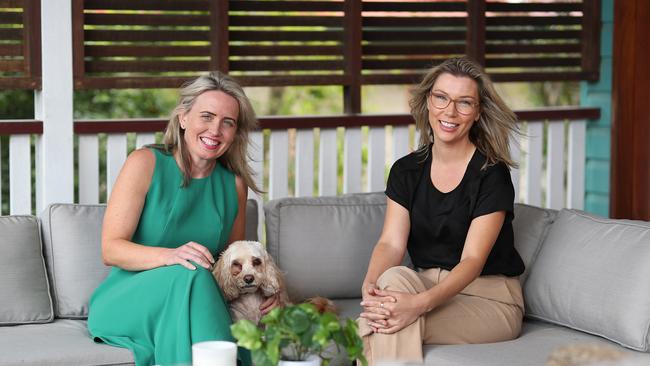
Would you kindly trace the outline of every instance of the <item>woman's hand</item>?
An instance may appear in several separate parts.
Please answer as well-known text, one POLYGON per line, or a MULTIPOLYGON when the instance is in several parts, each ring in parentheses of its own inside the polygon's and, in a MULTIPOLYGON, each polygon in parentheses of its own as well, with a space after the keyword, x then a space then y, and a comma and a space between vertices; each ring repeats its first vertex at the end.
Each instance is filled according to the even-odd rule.
POLYGON ((272 295, 265 300, 260 306, 260 311, 263 317, 264 314, 265 315, 275 308, 279 306, 284 306, 281 301, 280 296, 277 292, 276 294, 272 295))
POLYGON ((378 333, 389 334, 394 333, 402 329, 416 321, 421 315, 427 311, 427 308, 423 298, 423 294, 412 294, 401 292, 377 289, 375 292, 380 298, 391 298, 396 301, 390 302, 384 302, 382 308, 388 311, 390 315, 385 321, 369 321, 369 325, 378 333))
POLYGON ((210 270, 215 261, 214 258, 208 249, 204 246, 195 242, 189 242, 179 247, 167 249, 164 253, 163 261, 165 265, 169 266, 170 265, 179 264, 191 270, 195 270, 196 268, 190 261, 190 260, 199 265, 210 270))
POLYGON ((365 285, 362 291, 362 296, 363 300, 361 304, 363 311, 360 315, 361 318, 365 318, 370 326, 371 326, 374 332, 377 332, 377 328, 374 324, 379 324, 386 327, 386 321, 392 315, 386 306, 386 304, 396 302, 395 298, 391 296, 385 296, 378 294, 379 290, 374 283, 369 284, 365 285))

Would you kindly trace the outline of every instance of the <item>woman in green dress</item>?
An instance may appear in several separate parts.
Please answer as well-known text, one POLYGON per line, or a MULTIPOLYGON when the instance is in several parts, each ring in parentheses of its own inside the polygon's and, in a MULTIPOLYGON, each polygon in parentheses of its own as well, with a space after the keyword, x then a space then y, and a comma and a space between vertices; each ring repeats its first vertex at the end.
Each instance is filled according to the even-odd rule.
MULTIPOLYGON (((191 364, 191 344, 211 340, 233 340, 229 328, 231 321, 227 305, 210 271, 216 257, 231 242, 244 239, 245 227, 245 206, 248 188, 258 192, 247 162, 248 133, 256 126, 256 117, 249 101, 241 87, 230 77, 217 72, 197 78, 183 87, 178 105, 174 110, 165 132, 163 144, 139 149, 129 155, 112 190, 103 222, 102 251, 104 263, 113 267, 108 277, 96 290, 91 298, 88 325, 89 332, 95 340, 132 350, 136 366, 191 364)), ((265 313, 279 304, 279 298, 271 297, 260 308, 265 313)), ((250 366, 250 356, 240 350, 238 358, 241 364, 250 366)))

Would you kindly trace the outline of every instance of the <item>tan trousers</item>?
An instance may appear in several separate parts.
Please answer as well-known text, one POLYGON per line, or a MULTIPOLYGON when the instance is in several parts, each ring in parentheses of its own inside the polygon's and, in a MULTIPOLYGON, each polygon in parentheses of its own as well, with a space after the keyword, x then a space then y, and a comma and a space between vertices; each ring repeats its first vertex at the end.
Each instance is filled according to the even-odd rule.
MULTIPOLYGON (((451 344, 488 343, 515 339, 520 333, 524 309, 522 292, 518 278, 511 278, 504 276, 482 276, 473 281, 460 293, 441 306, 421 316, 412 324, 393 334, 374 334, 364 318, 358 320, 360 333, 364 343, 364 354, 371 366, 381 361, 423 362, 422 344, 451 344)), ((419 293, 436 285, 448 275, 449 271, 437 268, 416 272, 406 267, 401 266, 391 268, 381 275, 377 282, 377 286, 382 289, 412 293, 419 293)))

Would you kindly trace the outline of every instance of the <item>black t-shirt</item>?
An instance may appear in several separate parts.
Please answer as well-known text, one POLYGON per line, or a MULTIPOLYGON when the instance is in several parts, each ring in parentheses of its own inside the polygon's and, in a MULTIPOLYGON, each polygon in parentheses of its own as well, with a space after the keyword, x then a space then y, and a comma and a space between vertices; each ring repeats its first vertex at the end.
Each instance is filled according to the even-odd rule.
POLYGON ((450 192, 442 193, 432 184, 429 173, 431 169, 430 146, 427 158, 420 152, 414 152, 398 160, 391 169, 387 184, 386 193, 388 197, 408 210, 411 224, 407 247, 409 254, 414 265, 421 268, 432 268, 437 267, 450 270, 459 263, 471 221, 477 217, 499 211, 505 211, 506 215, 504 223, 483 269, 482 275, 502 274, 508 276, 519 276, 524 270, 524 263, 514 247, 514 238, 512 225, 513 213, 514 190, 509 171, 505 164, 499 163, 480 170, 487 158, 477 149, 471 159, 459 185, 450 192))

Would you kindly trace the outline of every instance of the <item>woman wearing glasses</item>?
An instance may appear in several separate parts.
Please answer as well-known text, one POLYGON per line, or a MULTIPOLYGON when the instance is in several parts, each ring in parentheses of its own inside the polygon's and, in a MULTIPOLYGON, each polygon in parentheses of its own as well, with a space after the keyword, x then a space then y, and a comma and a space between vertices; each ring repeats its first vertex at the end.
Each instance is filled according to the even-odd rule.
POLYGON ((512 226, 514 193, 509 168, 514 166, 509 150, 509 136, 516 131, 516 116, 505 104, 494 89, 491 81, 479 65, 465 58, 454 58, 446 61, 429 71, 413 92, 411 111, 420 134, 420 149, 396 161, 391 170, 386 187, 387 207, 383 231, 373 252, 363 286, 362 314, 359 323, 366 356, 371 364, 392 360, 423 363, 422 344, 451 344, 496 342, 516 338, 520 332, 523 313, 523 299, 518 277, 524 270, 523 262, 514 247, 512 226), (401 266, 407 250, 415 269, 401 266))

